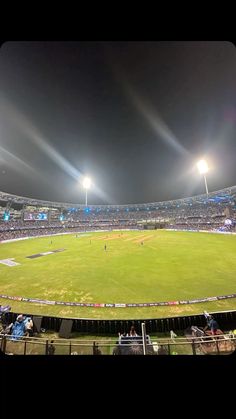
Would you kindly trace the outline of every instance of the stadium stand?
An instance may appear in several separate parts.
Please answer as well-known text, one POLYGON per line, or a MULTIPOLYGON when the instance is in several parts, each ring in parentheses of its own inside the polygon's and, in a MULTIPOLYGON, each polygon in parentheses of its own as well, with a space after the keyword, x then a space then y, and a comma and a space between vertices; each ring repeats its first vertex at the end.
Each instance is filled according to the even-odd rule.
MULTIPOLYGON (((0 192, 0 241, 36 236, 99 230, 128 229, 161 228, 184 230, 236 232, 236 185, 209 194, 169 201, 141 204, 119 205, 92 205, 88 207, 84 205, 44 201, 0 192)), ((141 354, 143 350, 141 337, 132 337, 122 337, 115 347, 113 353, 129 354, 134 353, 141 354)), ((24 322, 16 320, 12 327, 11 338, 21 340, 25 332, 24 322)), ((155 347, 151 346, 150 339, 147 335, 148 350, 160 354, 170 353, 168 345, 156 343, 155 347)), ((207 342, 200 339, 215 339, 210 336, 200 336, 199 327, 195 337, 200 340, 200 348, 202 352, 208 353, 207 342)), ((34 329, 39 333, 41 328, 42 316, 37 319, 35 315, 34 320, 34 329)), ((225 340, 224 344, 213 342, 216 351, 228 345, 228 338, 221 338, 225 340)), ((84 320, 76 319, 80 327, 88 327, 84 320)), ((194 329, 187 337, 192 343, 194 329)), ((159 324, 157 320, 149 320, 154 323, 159 324)), ((179 323, 184 323, 183 319, 179 319, 179 323)), ((159 327, 164 327, 164 322, 159 327)), ((225 316, 231 316, 227 312, 225 316)), ((174 323, 171 327, 176 328, 174 323)))
POLYGON ((0 192, 0 241, 31 236, 58 234, 67 232, 101 230, 124 229, 163 228, 187 230, 215 230, 229 232, 236 231, 236 185, 235 186, 211 193, 207 196, 203 195, 170 201, 131 205, 92 205, 86 208, 84 205, 53 202, 27 198, 0 192))

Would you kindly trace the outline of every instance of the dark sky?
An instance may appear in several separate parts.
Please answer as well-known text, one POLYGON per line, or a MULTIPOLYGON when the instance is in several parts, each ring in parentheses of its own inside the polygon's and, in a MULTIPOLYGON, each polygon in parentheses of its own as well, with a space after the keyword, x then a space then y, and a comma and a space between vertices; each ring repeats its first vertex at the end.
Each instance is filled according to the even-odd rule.
POLYGON ((196 161, 205 156, 210 168, 207 178, 209 190, 213 191, 236 184, 235 158, 236 154, 236 50, 234 45, 228 42, 8 42, 1 46, 0 57, 0 190, 11 193, 43 199, 65 202, 84 203, 85 193, 77 180, 87 173, 93 179, 93 186, 88 193, 88 204, 114 203, 119 204, 150 202, 173 199, 204 193, 204 183, 195 166, 196 161))

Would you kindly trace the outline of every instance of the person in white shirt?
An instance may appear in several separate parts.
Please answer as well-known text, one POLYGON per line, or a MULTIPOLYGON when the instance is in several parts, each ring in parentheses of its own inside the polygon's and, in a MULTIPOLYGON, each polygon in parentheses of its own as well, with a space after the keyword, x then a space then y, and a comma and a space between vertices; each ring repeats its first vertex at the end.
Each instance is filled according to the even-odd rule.
POLYGON ((26 330, 25 329, 26 333, 26 336, 33 336, 33 322, 31 318, 29 318, 25 326, 26 330))

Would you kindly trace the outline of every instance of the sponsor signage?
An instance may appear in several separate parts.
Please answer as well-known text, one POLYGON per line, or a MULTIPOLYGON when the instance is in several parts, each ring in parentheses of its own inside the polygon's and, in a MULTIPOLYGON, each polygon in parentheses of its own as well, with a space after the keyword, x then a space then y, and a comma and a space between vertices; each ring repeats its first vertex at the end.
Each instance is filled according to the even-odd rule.
POLYGON ((0 298, 28 302, 42 304, 53 305, 74 306, 85 307, 102 308, 104 307, 109 308, 113 307, 117 308, 134 307, 142 307, 163 306, 167 306, 183 304, 193 304, 203 302, 214 301, 223 299, 236 298, 236 294, 231 294, 229 295, 208 297, 190 300, 186 300, 163 302, 141 303, 90 303, 70 302, 56 301, 40 299, 32 298, 20 297, 16 296, 0 295, 0 298))

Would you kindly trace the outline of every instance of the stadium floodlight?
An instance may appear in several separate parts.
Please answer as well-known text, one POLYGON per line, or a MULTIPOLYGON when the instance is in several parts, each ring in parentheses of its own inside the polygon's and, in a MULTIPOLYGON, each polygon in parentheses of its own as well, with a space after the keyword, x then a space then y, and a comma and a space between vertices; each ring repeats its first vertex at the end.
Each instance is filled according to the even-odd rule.
POLYGON ((209 169, 207 162, 204 160, 200 160, 199 162, 198 160, 197 166, 200 174, 203 174, 205 183, 206 193, 208 197, 208 189, 206 177, 206 173, 210 170, 209 169))
POLYGON ((89 177, 85 177, 83 181, 83 186, 85 190, 86 193, 85 198, 86 196, 85 200, 85 204, 87 207, 87 192, 91 185, 91 179, 89 177))

